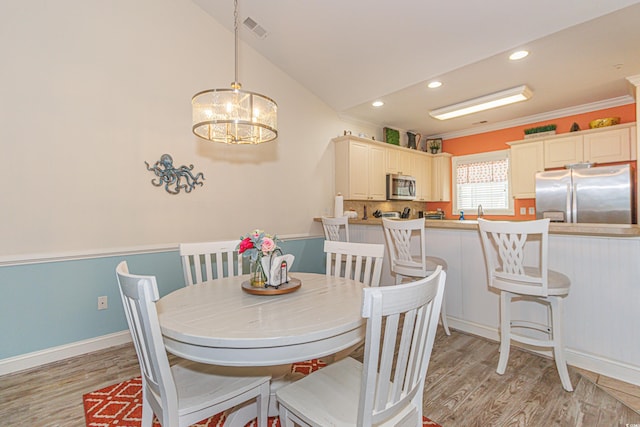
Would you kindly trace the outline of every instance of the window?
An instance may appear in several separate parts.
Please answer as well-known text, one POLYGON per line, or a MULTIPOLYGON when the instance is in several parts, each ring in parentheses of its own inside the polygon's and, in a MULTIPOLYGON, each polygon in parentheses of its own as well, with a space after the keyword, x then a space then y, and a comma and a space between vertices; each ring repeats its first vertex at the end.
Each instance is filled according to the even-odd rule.
POLYGON ((486 214, 507 215, 514 215, 513 204, 510 189, 509 150, 501 150, 485 153, 454 157, 452 161, 453 203, 453 214, 459 214, 460 210, 475 214, 480 204, 486 214))

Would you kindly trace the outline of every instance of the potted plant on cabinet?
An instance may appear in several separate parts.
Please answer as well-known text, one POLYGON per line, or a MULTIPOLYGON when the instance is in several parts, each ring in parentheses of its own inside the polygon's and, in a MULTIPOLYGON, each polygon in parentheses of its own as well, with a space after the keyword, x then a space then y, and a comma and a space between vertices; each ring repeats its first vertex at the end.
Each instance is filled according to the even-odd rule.
POLYGON ((442 139, 438 138, 436 139, 430 139, 429 142, 428 146, 432 154, 437 154, 441 148, 442 139))

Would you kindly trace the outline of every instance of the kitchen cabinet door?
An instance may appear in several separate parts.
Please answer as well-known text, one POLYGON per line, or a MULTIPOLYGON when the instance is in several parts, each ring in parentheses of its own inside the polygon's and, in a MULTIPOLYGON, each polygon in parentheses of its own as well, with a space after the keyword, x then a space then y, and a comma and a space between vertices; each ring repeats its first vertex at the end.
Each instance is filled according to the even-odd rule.
POLYGON ((369 147, 365 144, 351 141, 348 146, 348 175, 347 190, 343 193, 347 199, 361 200, 365 200, 369 199, 369 147))
POLYGON ((336 193, 342 193, 346 200, 386 200, 385 166, 385 152, 384 148, 369 143, 348 138, 340 138, 335 141, 336 193))
POLYGON ((399 150, 394 148, 386 148, 385 151, 385 174, 397 174, 399 170, 399 150))
POLYGON ((369 200, 386 200, 386 184, 385 161, 385 148, 374 146, 370 146, 368 156, 369 193, 369 200))
POLYGON ((432 183, 431 188, 431 194, 430 201, 442 201, 449 202, 451 199, 450 195, 451 193, 451 154, 445 153, 436 154, 432 159, 432 166, 431 179, 432 183))
POLYGON ((631 159, 630 132, 630 128, 624 128, 620 129, 613 129, 600 132, 585 134, 583 137, 584 157, 584 161, 595 163, 604 163, 622 161, 626 161, 631 159))
POLYGON ((528 198, 535 198, 535 173, 544 170, 544 145, 542 141, 517 143, 510 146, 511 176, 511 181, 513 197, 517 199, 528 198))
POLYGON ((550 139, 544 141, 544 168, 552 168, 563 167, 568 164, 582 162, 584 157, 583 152, 583 139, 582 135, 573 136, 550 139))
POLYGON ((432 164, 432 157, 426 154, 414 154, 412 160, 412 174, 416 179, 416 201, 429 201, 431 198, 431 186, 432 164))
POLYGON ((413 176, 412 163, 413 156, 416 155, 407 149, 399 151, 398 163, 399 169, 398 173, 404 175, 413 176))

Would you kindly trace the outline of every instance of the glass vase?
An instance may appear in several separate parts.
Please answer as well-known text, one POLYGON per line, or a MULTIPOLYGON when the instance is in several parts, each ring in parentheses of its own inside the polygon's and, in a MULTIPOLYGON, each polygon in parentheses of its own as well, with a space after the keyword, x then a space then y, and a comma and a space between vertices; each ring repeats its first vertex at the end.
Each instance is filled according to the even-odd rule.
POLYGON ((262 256, 263 255, 259 254, 256 260, 251 262, 250 267, 250 282, 251 286, 255 287, 264 288, 266 284, 267 278, 263 267, 262 260, 262 256))

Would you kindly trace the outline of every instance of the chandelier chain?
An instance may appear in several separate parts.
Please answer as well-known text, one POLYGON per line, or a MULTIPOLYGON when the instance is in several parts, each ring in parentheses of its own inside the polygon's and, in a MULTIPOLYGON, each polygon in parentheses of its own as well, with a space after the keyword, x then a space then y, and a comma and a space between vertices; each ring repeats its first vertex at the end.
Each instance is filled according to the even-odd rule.
POLYGON ((235 48, 235 77, 234 86, 239 86, 238 71, 238 48, 239 44, 238 27, 238 0, 234 0, 234 26, 235 48))

